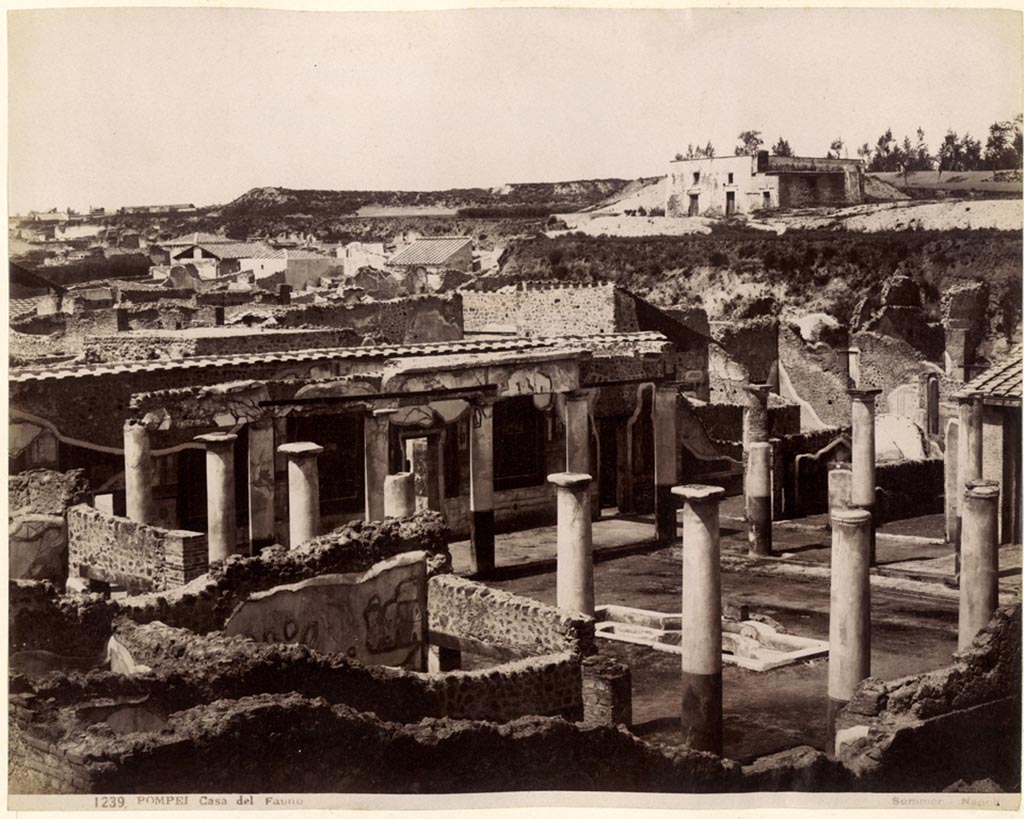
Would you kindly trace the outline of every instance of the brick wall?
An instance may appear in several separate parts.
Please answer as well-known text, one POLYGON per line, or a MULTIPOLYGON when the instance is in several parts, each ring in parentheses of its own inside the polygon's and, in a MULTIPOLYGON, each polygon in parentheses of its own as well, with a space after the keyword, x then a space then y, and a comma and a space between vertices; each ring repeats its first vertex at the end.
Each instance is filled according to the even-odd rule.
POLYGON ((208 569, 206 536, 200 533, 165 529, 110 515, 92 507, 79 504, 68 511, 69 574, 73 577, 81 576, 125 586, 132 593, 161 590, 178 587, 204 574, 208 569))

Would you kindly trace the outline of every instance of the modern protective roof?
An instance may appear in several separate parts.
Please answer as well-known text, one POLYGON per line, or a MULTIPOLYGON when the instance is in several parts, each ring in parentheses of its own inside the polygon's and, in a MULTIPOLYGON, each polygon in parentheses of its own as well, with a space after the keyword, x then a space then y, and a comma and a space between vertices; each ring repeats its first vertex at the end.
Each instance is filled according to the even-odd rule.
POLYGON ((175 256, 194 247, 198 247, 215 257, 222 260, 229 259, 260 259, 283 258, 281 253, 261 243, 234 242, 230 243, 196 243, 192 245, 182 247, 175 256))
POLYGON ((415 265, 436 265, 443 264, 457 252, 468 246, 472 247, 472 239, 467 237, 438 237, 418 239, 408 247, 394 256, 388 263, 392 265, 410 266, 415 265))
POLYGON ((454 341, 394 345, 341 347, 246 354, 230 354, 168 360, 131 361, 96 364, 68 364, 9 369, 9 383, 41 382, 122 373, 131 373, 269 363, 345 359, 384 359, 409 356, 479 354, 569 347, 594 351, 606 349, 613 343, 642 345, 653 341, 666 342, 661 333, 641 332, 553 338, 513 338, 478 340, 466 339, 454 341))
POLYGON ((982 395, 985 403, 1013 406, 1020 406, 1022 401, 1022 354, 1024 347, 1016 345, 1003 357, 973 379, 958 393, 958 397, 967 397, 977 394, 982 395))

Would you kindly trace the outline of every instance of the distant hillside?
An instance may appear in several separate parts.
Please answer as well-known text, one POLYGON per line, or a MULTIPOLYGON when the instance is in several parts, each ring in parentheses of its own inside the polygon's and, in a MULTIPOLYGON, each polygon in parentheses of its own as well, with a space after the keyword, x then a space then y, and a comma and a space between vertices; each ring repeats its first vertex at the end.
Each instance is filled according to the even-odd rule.
POLYGON ((898 172, 888 172, 868 173, 867 177, 883 181, 899 189, 912 193, 923 193, 934 194, 940 192, 955 194, 983 193, 989 196, 996 194, 1019 197, 1024 190, 1022 171, 1017 170, 956 171, 912 171, 905 174, 898 172))
POLYGON ((220 212, 225 221, 258 217, 305 217, 324 219, 359 215, 362 209, 374 210, 419 208, 447 211, 453 214, 459 209, 480 207, 557 206, 578 209, 594 204, 628 185, 631 180, 617 179, 601 179, 548 183, 515 183, 492 189, 477 188, 451 189, 440 191, 353 191, 299 190, 274 187, 254 188, 223 207, 220 212))

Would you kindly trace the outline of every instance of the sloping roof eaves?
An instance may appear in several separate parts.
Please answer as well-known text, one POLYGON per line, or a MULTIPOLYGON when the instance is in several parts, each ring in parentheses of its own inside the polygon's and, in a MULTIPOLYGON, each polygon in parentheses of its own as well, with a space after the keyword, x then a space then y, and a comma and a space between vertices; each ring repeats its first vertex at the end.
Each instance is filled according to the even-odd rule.
POLYGON ((1020 406, 1022 402, 1022 381, 1024 381, 1024 368, 1022 368, 1022 355, 1024 347, 1017 345, 1009 353, 973 379, 956 395, 962 399, 980 393, 985 403, 1013 406, 1020 406))

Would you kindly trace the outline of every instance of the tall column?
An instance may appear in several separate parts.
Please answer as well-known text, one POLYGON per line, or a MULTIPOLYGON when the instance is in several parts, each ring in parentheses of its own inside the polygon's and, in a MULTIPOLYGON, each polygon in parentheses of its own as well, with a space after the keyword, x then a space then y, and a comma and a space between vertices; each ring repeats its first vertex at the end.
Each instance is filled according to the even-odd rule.
POLYGON ((589 410, 586 392, 577 390, 565 394, 566 462, 566 471, 570 473, 589 474, 590 469, 589 458, 589 410))
POLYGON ((870 675, 870 537, 872 522, 870 513, 864 509, 835 510, 832 520, 831 584, 829 626, 828 701, 828 742, 834 742, 836 715, 850 700, 858 684, 870 675))
POLYGON ((139 523, 151 524, 156 522, 156 513, 152 491, 154 476, 150 442, 148 430, 143 424, 133 421, 127 421, 124 426, 124 476, 126 500, 126 513, 128 518, 139 523))
POLYGON ((958 406, 958 431, 956 471, 956 488, 955 504, 956 508, 955 543, 955 577, 960 578, 961 554, 963 498, 964 488, 968 482, 982 479, 982 444, 983 428, 982 413, 983 407, 980 397, 972 397, 960 398, 958 406))
POLYGON ((998 526, 999 484, 993 481, 973 480, 966 483, 962 501, 963 516, 962 520, 958 644, 958 650, 970 645, 979 631, 986 626, 998 605, 998 526))
POLYGON ((248 477, 250 545, 252 553, 257 553, 261 549, 274 543, 275 539, 275 492, 274 469, 274 431, 272 418, 268 417, 248 424, 248 477))
POLYGON ((567 472, 548 475, 548 481, 556 486, 557 502, 557 605, 559 609, 572 612, 581 612, 589 616, 594 616, 594 592, 592 546, 592 527, 590 513, 589 487, 592 479, 589 474, 567 472))
POLYGON ((471 571, 477 573, 491 571, 495 566, 495 551, 493 497, 493 411, 494 399, 488 398, 476 401, 471 408, 469 450, 470 457, 471 571))
POLYGON ((654 425, 655 487, 655 513, 656 539, 658 543, 669 544, 675 539, 677 532, 676 505, 671 495, 673 485, 678 481, 677 466, 677 387, 673 384, 655 386, 653 407, 654 425))
POLYGON ((302 543, 320 534, 320 521, 319 484, 317 457, 324 451, 323 447, 311 442, 294 442, 279 446, 277 451, 287 456, 288 466, 289 546, 293 550, 302 543))
POLYGON ((743 422, 742 439, 745 455, 751 443, 769 441, 769 431, 768 396, 772 390, 768 383, 762 384, 744 384, 743 389, 749 396, 747 405, 743 413, 743 422))
POLYGON ((870 565, 875 565, 875 527, 874 516, 876 493, 875 462, 875 399, 882 391, 876 388, 864 389, 849 389, 851 401, 851 421, 852 425, 851 460, 852 472, 851 507, 868 511, 872 520, 869 543, 870 565))
POLYGON ((767 442, 750 443, 745 478, 746 495, 745 500, 748 531, 749 551, 751 555, 768 556, 772 550, 772 496, 771 492, 772 462, 772 446, 767 442))
POLYGON ((389 417, 393 410, 374 410, 365 416, 364 425, 364 474, 365 496, 365 520, 383 520, 385 516, 383 494, 384 480, 389 471, 389 444, 390 424, 389 417))
POLYGON ((384 483, 384 514, 386 518, 395 518, 412 516, 416 510, 415 499, 416 501, 414 476, 413 472, 401 472, 386 476, 384 483))
POLYGON ((719 504, 725 493, 723 488, 703 485, 686 485, 673 488, 672 493, 683 499, 682 624, 681 663, 683 695, 681 724, 684 744, 694 749, 722 755, 722 646, 719 517, 719 504))
POLYGON ((205 444, 206 456, 207 505, 209 562, 225 559, 234 552, 237 540, 237 531, 234 474, 234 444, 238 436, 232 433, 216 432, 194 437, 195 441, 205 444))

